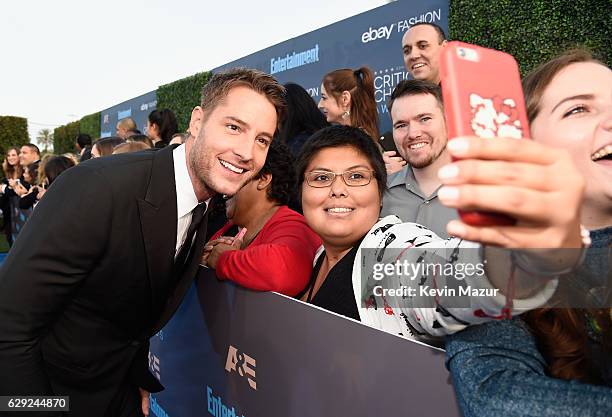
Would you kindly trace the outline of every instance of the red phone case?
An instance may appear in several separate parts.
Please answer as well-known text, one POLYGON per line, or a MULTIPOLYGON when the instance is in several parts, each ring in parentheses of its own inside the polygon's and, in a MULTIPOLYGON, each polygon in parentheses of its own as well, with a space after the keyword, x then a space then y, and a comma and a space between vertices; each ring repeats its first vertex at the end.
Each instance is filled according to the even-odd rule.
MULTIPOLYGON (((530 137, 518 65, 512 56, 504 52, 455 41, 448 43, 441 53, 440 70, 447 131, 449 139, 460 136, 476 136, 488 138, 501 137, 513 137, 518 139, 530 137)), ((460 218, 466 223, 479 226, 510 225, 515 224, 515 219, 503 214, 487 212, 468 212, 459 210, 460 218)))

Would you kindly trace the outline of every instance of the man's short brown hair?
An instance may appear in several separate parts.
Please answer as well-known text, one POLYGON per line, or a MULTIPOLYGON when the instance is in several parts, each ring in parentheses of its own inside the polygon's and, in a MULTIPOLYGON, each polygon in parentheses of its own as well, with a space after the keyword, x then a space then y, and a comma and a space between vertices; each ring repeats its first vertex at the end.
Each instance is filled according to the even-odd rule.
POLYGON ((277 125, 280 125, 284 118, 286 105, 284 96, 286 91, 283 86, 279 84, 275 78, 258 70, 242 68, 234 68, 226 71, 214 74, 202 89, 201 103, 200 106, 207 115, 226 98, 230 90, 236 87, 243 86, 247 87, 265 96, 275 107, 277 116, 277 125))
POLYGON ((441 88, 437 85, 428 81, 420 80, 404 80, 399 82, 392 93, 387 106, 390 113, 395 100, 404 96, 410 96, 424 94, 429 94, 434 96, 440 108, 444 111, 441 88))

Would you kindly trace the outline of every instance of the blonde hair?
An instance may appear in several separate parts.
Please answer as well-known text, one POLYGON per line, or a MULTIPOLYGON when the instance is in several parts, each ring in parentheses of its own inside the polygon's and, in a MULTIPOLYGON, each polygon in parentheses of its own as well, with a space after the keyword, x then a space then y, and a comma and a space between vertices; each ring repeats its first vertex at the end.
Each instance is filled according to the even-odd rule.
POLYGON ((112 153, 113 155, 118 154, 128 153, 135 152, 143 150, 150 149, 150 148, 146 143, 140 142, 126 142, 128 143, 119 144, 114 148, 112 153))
POLYGON ((135 122, 132 118, 128 117, 125 118, 120 120, 119 120, 117 124, 117 127, 122 127, 128 131, 134 131, 138 128, 135 122))

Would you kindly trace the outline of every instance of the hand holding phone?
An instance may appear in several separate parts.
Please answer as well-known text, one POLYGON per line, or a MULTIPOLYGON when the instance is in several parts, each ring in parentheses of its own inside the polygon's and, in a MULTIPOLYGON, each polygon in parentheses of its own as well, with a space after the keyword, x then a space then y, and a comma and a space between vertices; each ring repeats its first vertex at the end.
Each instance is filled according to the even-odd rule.
POLYGON ((547 146, 535 141, 520 141, 510 138, 498 138, 494 140, 472 136, 452 139, 448 142, 448 153, 457 160, 441 168, 438 174, 443 186, 438 193, 439 200, 447 206, 466 211, 475 210, 506 214, 517 221, 515 226, 498 225, 492 226, 471 225, 463 220, 453 220, 447 224, 447 232, 453 236, 490 245, 512 248, 575 248, 581 246, 580 213, 585 182, 567 150, 547 146))
MULTIPOLYGON (((476 136, 493 140, 498 137, 521 139, 530 137, 518 65, 511 55, 498 51, 460 42, 453 41, 448 43, 441 53, 441 79, 447 129, 449 139, 462 136, 476 136)), ((458 210, 461 220, 468 224, 478 226, 511 225, 517 221, 508 215, 492 212, 458 210)))

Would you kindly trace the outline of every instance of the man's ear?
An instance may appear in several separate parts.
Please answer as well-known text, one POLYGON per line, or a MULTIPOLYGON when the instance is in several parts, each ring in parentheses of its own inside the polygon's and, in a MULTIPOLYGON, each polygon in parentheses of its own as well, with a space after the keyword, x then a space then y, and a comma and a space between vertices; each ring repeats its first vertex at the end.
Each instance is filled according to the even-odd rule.
POLYGON ((272 175, 270 174, 263 174, 257 181, 257 190, 260 191, 266 189, 271 183, 272 179, 272 175))
POLYGON ((205 116, 204 110, 200 106, 196 106, 192 111, 191 117, 189 125, 189 131, 194 138, 198 138, 200 130, 202 126, 205 116))

